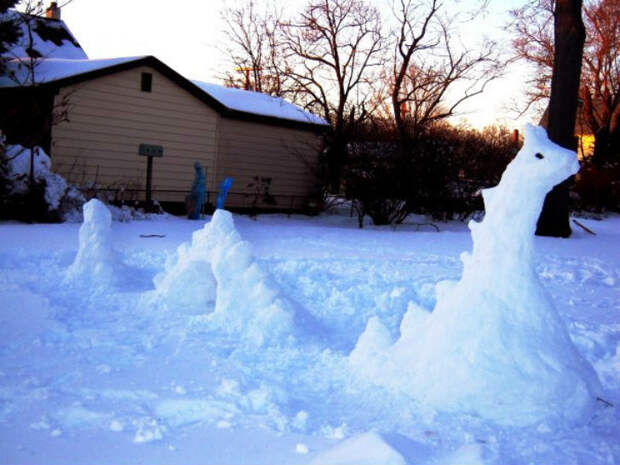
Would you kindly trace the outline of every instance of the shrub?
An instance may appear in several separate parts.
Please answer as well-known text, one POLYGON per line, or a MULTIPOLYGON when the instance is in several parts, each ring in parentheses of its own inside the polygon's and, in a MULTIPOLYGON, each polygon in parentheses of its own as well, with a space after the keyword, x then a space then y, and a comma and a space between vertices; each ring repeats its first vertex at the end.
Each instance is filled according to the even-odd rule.
POLYGON ((406 146, 396 143, 394 134, 383 128, 375 128, 358 141, 349 145, 348 162, 345 173, 346 194, 356 208, 361 228, 363 215, 369 215, 375 224, 397 224, 403 221, 409 213, 428 214, 437 219, 450 219, 457 215, 462 218, 482 208, 481 198, 477 194, 480 189, 497 184, 506 165, 515 155, 517 148, 510 131, 505 128, 491 127, 481 131, 456 127, 445 124, 436 124, 406 146))
POLYGON ((607 164, 602 166, 594 163, 589 158, 581 162, 581 168, 575 179, 575 183, 571 191, 576 194, 573 199, 576 209, 599 213, 610 211, 620 212, 620 164, 607 164))
POLYGON ((51 163, 49 158, 40 148, 28 149, 18 146, 6 146, 3 141, 0 147, 0 189, 3 195, 0 205, 0 218, 31 222, 59 222, 69 220, 79 220, 81 207, 84 202, 84 197, 75 187, 68 185, 64 178, 50 171, 51 163), (34 177, 30 176, 30 164, 34 162, 34 177))

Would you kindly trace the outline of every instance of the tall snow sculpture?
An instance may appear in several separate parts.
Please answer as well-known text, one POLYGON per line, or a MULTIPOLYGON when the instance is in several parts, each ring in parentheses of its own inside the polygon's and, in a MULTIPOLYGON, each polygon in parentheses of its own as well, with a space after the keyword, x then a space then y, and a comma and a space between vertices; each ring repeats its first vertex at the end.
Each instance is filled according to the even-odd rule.
MULTIPOLYGON (((555 185, 578 171, 579 165, 575 152, 564 149, 549 141, 544 129, 527 125, 525 132, 525 143, 513 161, 509 164, 497 186, 483 191, 486 214, 482 222, 470 222, 474 252, 462 254, 463 274, 460 282, 440 282, 437 287, 437 303, 432 313, 423 318, 406 316, 401 327, 401 338, 374 358, 370 369, 383 383, 405 389, 421 402, 442 411, 468 412, 502 424, 520 426, 548 420, 574 422, 581 421, 594 404, 600 385, 593 368, 578 353, 548 294, 536 275, 533 259, 533 239, 537 220, 547 192, 555 185)), ((365 340, 372 340, 372 336, 363 334, 351 358, 353 364, 362 367, 358 360, 365 340)), ((366 331, 378 332, 374 321, 366 331)))
POLYGON ((96 282, 102 284, 108 284, 114 281, 114 254, 111 244, 110 234, 111 222, 111 214, 107 207, 100 201, 96 199, 92 199, 83 205, 83 215, 84 219, 79 231, 79 249, 74 261, 67 271, 66 279, 77 282, 96 282))
POLYGON ((293 331, 293 310, 286 300, 279 295, 279 290, 253 258, 250 244, 242 239, 234 224, 232 213, 218 208, 214 214, 211 221, 193 234, 191 245, 185 244, 179 248, 177 261, 168 265, 166 271, 155 278, 156 293, 171 307, 176 302, 187 305, 192 297, 197 298, 203 312, 207 312, 206 303, 215 300, 215 308, 207 319, 220 328, 258 346, 282 343, 293 331))

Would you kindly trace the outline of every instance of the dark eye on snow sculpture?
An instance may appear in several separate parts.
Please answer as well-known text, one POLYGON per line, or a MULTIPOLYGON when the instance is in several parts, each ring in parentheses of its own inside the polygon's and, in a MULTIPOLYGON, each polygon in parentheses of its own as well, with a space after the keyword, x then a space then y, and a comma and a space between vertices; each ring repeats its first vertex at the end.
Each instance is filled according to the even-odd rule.
POLYGON ((536 153, 535 156, 535 157, 539 159, 543 159, 544 157, 544 155, 540 153, 536 153))

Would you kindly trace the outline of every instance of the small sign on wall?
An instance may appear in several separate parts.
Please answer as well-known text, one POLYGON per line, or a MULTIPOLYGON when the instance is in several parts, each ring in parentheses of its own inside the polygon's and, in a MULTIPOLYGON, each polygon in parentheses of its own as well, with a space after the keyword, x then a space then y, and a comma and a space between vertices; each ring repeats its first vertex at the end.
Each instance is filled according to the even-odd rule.
POLYGON ((163 146, 159 145, 143 144, 139 144, 139 155, 143 156, 154 157, 163 157, 163 146))

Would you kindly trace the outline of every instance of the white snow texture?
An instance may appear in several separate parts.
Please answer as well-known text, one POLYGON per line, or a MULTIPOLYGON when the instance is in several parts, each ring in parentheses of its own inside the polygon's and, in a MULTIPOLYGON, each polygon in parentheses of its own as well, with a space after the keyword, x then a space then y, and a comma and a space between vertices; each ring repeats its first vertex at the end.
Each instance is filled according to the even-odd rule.
POLYGON ((208 313, 209 303, 215 301, 215 309, 207 318, 222 329, 258 346, 285 344, 293 329, 293 312, 289 305, 279 294, 279 290, 253 258, 250 244, 243 240, 235 228, 232 213, 218 208, 214 214, 211 221, 193 234, 191 244, 185 243, 178 248, 176 258, 166 263, 166 271, 157 275, 154 279, 156 297, 166 305, 199 313, 208 313))
POLYGON ((90 284, 102 286, 112 284, 115 279, 115 272, 114 268, 115 260, 110 238, 111 213, 103 203, 96 199, 92 199, 82 206, 84 219, 79 231, 79 249, 74 261, 67 271, 66 278, 67 282, 90 284))
MULTIPOLYGON (((61 176, 51 171, 52 163, 48 155, 39 147, 34 147, 33 152, 34 175, 36 181, 45 181, 45 199, 51 211, 59 209, 65 199, 80 203, 84 201, 82 194, 73 186, 68 185, 66 180, 61 176)), ((9 145, 5 148, 8 161, 9 175, 13 182, 13 192, 19 194, 27 192, 29 188, 29 181, 28 177, 30 172, 31 154, 30 150, 19 145, 9 145)), ((67 221, 76 221, 78 215, 73 210, 62 211, 62 220, 67 221)))
POLYGON ((575 152, 563 149, 549 141, 544 129, 527 125, 524 146, 506 169, 498 185, 483 192, 486 214, 482 222, 470 222, 474 252, 462 254, 463 272, 460 281, 439 283, 436 290, 437 302, 432 314, 411 306, 401 324, 401 336, 393 345, 386 341, 388 333, 377 318, 371 319, 350 356, 350 362, 360 371, 380 384, 407 392, 422 403, 440 411, 468 412, 507 426, 524 426, 547 420, 565 421, 570 424, 584 419, 594 404, 601 386, 593 369, 578 353, 548 294, 540 282, 534 268, 532 247, 535 228, 546 194, 555 185, 578 171, 579 165, 575 152))

